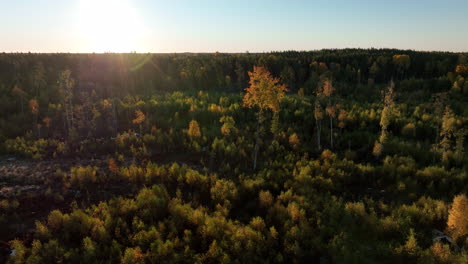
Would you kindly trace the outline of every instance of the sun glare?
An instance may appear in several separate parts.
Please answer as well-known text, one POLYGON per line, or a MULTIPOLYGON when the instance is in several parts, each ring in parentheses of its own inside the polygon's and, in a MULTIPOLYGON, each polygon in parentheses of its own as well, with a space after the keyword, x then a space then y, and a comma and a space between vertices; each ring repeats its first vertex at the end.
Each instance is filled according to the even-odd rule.
POLYGON ((79 29, 86 50, 94 52, 125 52, 138 51, 142 48, 144 33, 144 28, 138 16, 135 8, 131 6, 130 2, 125 0, 81 0, 80 8, 79 29))

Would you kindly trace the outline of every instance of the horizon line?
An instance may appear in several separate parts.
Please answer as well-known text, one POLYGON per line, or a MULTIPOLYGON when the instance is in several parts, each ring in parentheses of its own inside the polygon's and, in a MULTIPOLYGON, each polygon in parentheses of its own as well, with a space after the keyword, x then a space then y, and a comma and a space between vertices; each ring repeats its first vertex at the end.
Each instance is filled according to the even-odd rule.
POLYGON ((213 51, 168 51, 160 52, 150 51, 146 52, 140 51, 123 51, 125 52, 117 51, 103 51, 97 52, 91 51, 87 52, 65 51, 0 51, 0 53, 5 54, 217 54, 215 53, 224 54, 267 54, 274 53, 297 52, 313 52, 328 51, 351 50, 393 50, 398 51, 417 52, 440 53, 468 53, 468 50, 464 51, 436 50, 425 50, 393 48, 385 47, 371 47, 367 48, 355 47, 349 47, 345 48, 326 48, 305 50, 295 49, 274 50, 266 51, 249 51, 249 50, 234 52, 236 51, 221 51, 217 50, 213 51))

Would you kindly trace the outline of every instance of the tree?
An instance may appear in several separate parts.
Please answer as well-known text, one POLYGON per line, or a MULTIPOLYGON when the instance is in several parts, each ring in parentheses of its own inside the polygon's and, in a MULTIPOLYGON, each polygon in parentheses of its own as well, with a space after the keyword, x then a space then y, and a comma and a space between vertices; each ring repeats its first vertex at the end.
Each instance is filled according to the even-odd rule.
POLYGON ((237 130, 235 127, 235 120, 230 116, 222 116, 219 121, 223 123, 223 124, 221 128, 221 133, 226 136, 230 135, 231 133, 236 131, 237 130))
POLYGON ((287 67, 286 65, 280 74, 280 78, 283 84, 284 83, 288 85, 289 89, 293 89, 293 87, 296 81, 294 68, 292 66, 288 65, 287 67))
POLYGON ((61 100, 62 105, 65 110, 65 120, 64 124, 65 126, 65 130, 68 131, 68 137, 71 134, 74 127, 73 110, 73 105, 72 101, 73 93, 73 89, 75 82, 71 77, 71 70, 64 70, 59 74, 58 83, 58 89, 61 100))
MULTIPOLYGON (((434 110, 433 118, 435 125, 436 133, 435 137, 434 146, 433 150, 437 150, 439 141, 440 134, 441 120, 442 122, 441 116, 443 116, 445 102, 447 98, 447 93, 437 93, 432 97, 433 99, 433 105, 432 103, 434 110)), ((434 152, 433 161, 434 163, 435 161, 436 156, 434 152)))
POLYGON ((380 69, 376 61, 375 61, 369 69, 369 73, 374 77, 374 80, 378 75, 380 71, 380 69))
POLYGON ((332 86, 332 81, 328 79, 324 81, 323 88, 323 94, 328 100, 327 106, 326 108, 326 112, 330 119, 330 149, 333 149, 333 119, 336 115, 336 106, 332 104, 332 97, 336 89, 332 86))
POLYGON ((245 70, 240 61, 236 61, 235 70, 236 79, 237 85, 239 88, 240 90, 243 86, 244 88, 246 78, 245 74, 245 70))
POLYGON ((273 196, 269 191, 265 191, 261 190, 259 193, 259 202, 262 207, 268 208, 272 205, 274 201, 274 197, 273 196))
POLYGON ((142 124, 146 119, 146 117, 144 113, 140 110, 135 110, 135 119, 132 120, 132 123, 135 124, 139 126, 140 134, 141 136, 142 134, 142 124))
POLYGON ((323 118, 323 111, 319 100, 318 97, 315 101, 314 108, 314 117, 316 121, 317 137, 317 145, 319 152, 321 149, 321 142, 320 138, 321 132, 321 121, 323 118))
POLYGON ((199 125, 197 121, 196 120, 192 120, 191 122, 190 120, 188 131, 188 135, 192 138, 199 138, 201 137, 201 133, 199 125))
POLYGON ((43 124, 45 125, 46 129, 47 132, 45 136, 48 137, 50 127, 52 119, 49 117, 44 117, 42 120, 43 124))
POLYGON ((404 79, 403 78, 404 73, 408 70, 411 62, 410 57, 409 55, 394 55, 392 59, 393 62, 397 69, 397 74, 399 75, 400 79, 404 79))
POLYGON ((449 210, 449 214, 447 222, 448 229, 452 234, 454 238, 457 238, 468 234, 468 199, 463 193, 454 197, 451 209, 449 210))
POLYGON ((289 139, 289 143, 292 147, 292 148, 296 150, 299 149, 300 145, 300 140, 297 134, 295 133, 294 133, 290 135, 289 139))
POLYGON ((117 163, 114 159, 112 159, 112 158, 108 160, 108 167, 109 171, 113 172, 112 173, 112 174, 117 175, 119 172, 119 167, 117 163))
POLYGON ((36 99, 32 99, 30 100, 29 101, 29 107, 31 112, 33 116, 33 131, 37 131, 37 136, 40 137, 40 132, 38 128, 38 121, 39 105, 38 101, 36 99))
POLYGON ((455 138, 456 142, 455 147, 455 154, 460 157, 463 157, 464 151, 464 141, 465 137, 467 134, 467 130, 463 128, 459 129, 455 132, 455 138))
POLYGON ((444 161, 448 161, 449 156, 451 149, 452 144, 453 146, 453 139, 456 132, 456 120, 454 115, 450 107, 446 106, 444 114, 442 118, 440 134, 440 142, 439 142, 437 147, 440 152, 442 152, 442 160, 444 161))
POLYGON ((23 103, 27 95, 27 93, 20 88, 19 87, 18 85, 15 85, 11 92, 19 98, 20 100, 19 102, 21 110, 21 113, 24 114, 24 103, 23 103))
POLYGON ((46 74, 45 69, 42 63, 40 62, 34 66, 32 76, 33 85, 36 91, 36 96, 38 96, 39 98, 40 92, 41 90, 46 87, 46 74))
POLYGON ((455 73, 456 73, 463 76, 468 76, 468 65, 457 65, 455 69, 455 73))
POLYGON ((264 118, 265 112, 270 110, 275 113, 280 112, 280 102, 284 97, 287 90, 286 86, 280 83, 279 79, 272 76, 268 70, 264 67, 254 66, 253 71, 248 73, 250 78, 249 81, 250 87, 245 89, 246 92, 243 99, 243 103, 244 107, 253 108, 257 108, 257 125, 255 137, 255 141, 253 165, 253 169, 255 170, 257 166, 257 158, 259 149, 260 133, 260 126, 264 118))
POLYGON ((24 263, 26 256, 26 248, 20 240, 19 240, 16 239, 11 242, 12 246, 11 246, 14 251, 14 254, 12 254, 10 260, 6 263, 17 264, 15 263, 21 264, 19 263, 24 263))
POLYGON ((339 121, 338 126, 342 131, 346 125, 346 121, 348 117, 348 112, 346 110, 342 109, 341 109, 338 116, 338 121, 339 121))
POLYGON ((138 247, 134 248, 126 248, 124 255, 122 256, 121 263, 126 264, 144 264, 145 254, 142 253, 140 248, 138 247))
POLYGON ((394 102, 395 97, 394 88, 394 83, 392 79, 389 86, 385 92, 383 92, 383 108, 381 114, 380 127, 381 125, 381 134, 379 138, 375 143, 373 153, 376 157, 380 156, 383 149, 383 145, 388 137, 388 127, 394 114, 395 103, 394 102))

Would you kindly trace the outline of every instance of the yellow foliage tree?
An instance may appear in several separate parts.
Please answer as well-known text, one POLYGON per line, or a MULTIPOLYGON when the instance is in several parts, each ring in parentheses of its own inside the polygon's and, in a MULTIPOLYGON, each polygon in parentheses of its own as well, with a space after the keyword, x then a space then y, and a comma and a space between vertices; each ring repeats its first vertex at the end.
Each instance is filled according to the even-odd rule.
POLYGON ((235 128, 235 120, 230 116, 223 116, 220 118, 220 122, 224 123, 223 124, 221 128, 221 133, 226 136, 230 135, 232 131, 233 132, 234 132, 238 129, 235 128))
POLYGON ((452 234, 454 238, 457 238, 468 234, 468 198, 464 194, 460 194, 462 195, 455 196, 449 214, 447 224, 449 230, 452 234))
POLYGON ((259 199, 260 205, 267 208, 271 206, 273 203, 274 199, 272 195, 269 191, 263 191, 263 190, 259 192, 259 199))
POLYGON ((300 146, 300 141, 298 135, 295 133, 294 133, 290 135, 289 139, 289 143, 293 148, 294 149, 298 149, 300 146))
POLYGON ((456 128, 456 119, 452 111, 449 106, 446 106, 446 107, 442 120, 441 124, 440 137, 441 139, 439 143, 439 149, 442 153, 442 160, 444 161, 448 161, 451 148, 456 128))
POLYGON ((243 100, 243 104, 246 108, 258 108, 257 119, 256 140, 254 150, 253 168, 256 169, 259 146, 260 135, 260 125, 263 119, 264 112, 270 110, 275 113, 280 112, 280 102, 284 97, 287 90, 286 85, 280 83, 279 79, 272 76, 268 70, 264 67, 254 66, 253 71, 248 73, 250 78, 249 82, 250 86, 244 90, 246 91, 243 100))
POLYGON ((201 133, 199 125, 197 121, 193 120, 189 123, 188 135, 193 138, 197 138, 201 137, 201 133))
POLYGON ((381 134, 378 141, 375 142, 374 147, 373 154, 377 157, 381 155, 383 149, 383 145, 388 137, 388 127, 394 115, 395 109, 395 105, 394 101, 395 97, 394 88, 394 83, 392 79, 388 88, 383 94, 383 107, 381 115, 380 123, 381 129, 381 134))
POLYGON ((279 112, 280 108, 280 103, 284 96, 287 89, 284 84, 280 84, 280 80, 278 78, 274 78, 268 71, 266 68, 254 66, 254 71, 248 73, 250 78, 249 83, 250 87, 245 89, 246 93, 243 99, 244 106, 250 108, 258 107, 260 111, 271 110, 274 112, 279 112))

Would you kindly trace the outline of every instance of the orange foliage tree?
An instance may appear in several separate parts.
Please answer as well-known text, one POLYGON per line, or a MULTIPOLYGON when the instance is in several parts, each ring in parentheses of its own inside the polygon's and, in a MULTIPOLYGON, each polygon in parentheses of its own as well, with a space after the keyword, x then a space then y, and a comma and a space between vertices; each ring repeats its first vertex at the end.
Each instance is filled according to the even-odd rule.
POLYGON ((135 119, 132 120, 132 123, 135 124, 139 126, 140 134, 141 136, 142 132, 142 124, 146 119, 146 117, 144 113, 140 110, 135 110, 135 119))
POLYGON ((260 135, 260 126, 264 118, 265 111, 271 111, 275 113, 280 112, 280 102, 284 97, 287 90, 286 85, 280 83, 279 79, 272 76, 268 70, 264 67, 254 66, 253 71, 248 73, 250 78, 249 82, 250 86, 244 90, 246 91, 243 100, 244 107, 255 108, 258 110, 257 115, 256 142, 255 141, 253 166, 254 170, 256 169, 259 146, 260 135))

